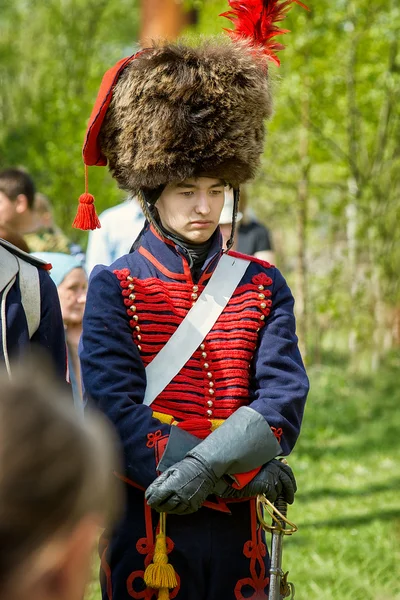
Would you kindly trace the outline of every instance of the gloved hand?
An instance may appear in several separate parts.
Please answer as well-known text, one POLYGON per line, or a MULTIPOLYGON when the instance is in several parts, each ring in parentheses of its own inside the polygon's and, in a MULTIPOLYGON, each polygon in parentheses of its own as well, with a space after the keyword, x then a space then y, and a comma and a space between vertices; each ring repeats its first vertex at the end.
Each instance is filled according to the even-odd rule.
POLYGON ((229 485, 224 479, 220 479, 214 488, 214 493, 223 498, 244 498, 256 496, 263 493, 269 501, 274 502, 278 496, 283 496, 285 500, 288 504, 292 504, 294 500, 294 495, 297 489, 296 481, 291 468, 286 464, 278 460, 273 459, 262 467, 258 474, 254 477, 252 481, 243 488, 238 490, 229 485))
POLYGON ((147 502, 151 508, 159 512, 165 512, 175 514, 189 514, 197 511, 206 499, 209 494, 213 493, 213 489, 218 480, 218 478, 208 463, 196 457, 186 456, 185 458, 162 473, 147 489, 145 495, 147 502))

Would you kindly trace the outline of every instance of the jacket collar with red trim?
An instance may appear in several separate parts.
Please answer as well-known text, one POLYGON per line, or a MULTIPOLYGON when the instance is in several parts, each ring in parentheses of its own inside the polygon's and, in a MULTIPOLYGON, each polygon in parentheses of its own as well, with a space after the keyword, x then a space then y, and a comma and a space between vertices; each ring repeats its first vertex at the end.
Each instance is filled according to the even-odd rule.
MULTIPOLYGON (((189 264, 189 258, 187 250, 178 244, 174 244, 171 240, 162 237, 156 232, 152 226, 149 226, 143 234, 141 240, 141 245, 170 271, 181 275, 185 273, 189 264)), ((214 234, 211 246, 207 257, 201 269, 201 275, 206 272, 210 268, 214 269, 217 263, 216 258, 222 254, 222 236, 218 227, 214 234)))

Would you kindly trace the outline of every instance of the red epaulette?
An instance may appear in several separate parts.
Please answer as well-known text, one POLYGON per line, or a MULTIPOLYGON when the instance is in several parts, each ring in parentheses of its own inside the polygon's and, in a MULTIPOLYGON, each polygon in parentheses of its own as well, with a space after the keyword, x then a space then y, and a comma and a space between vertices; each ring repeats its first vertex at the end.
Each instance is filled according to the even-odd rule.
POLYGON ((259 264, 266 268, 273 268, 276 266, 268 262, 250 255, 248 255, 231 250, 230 249, 227 253, 227 254, 234 257, 240 258, 254 262, 259 264))
POLYGON ((36 267, 48 271, 52 269, 52 265, 32 255, 27 253, 4 239, 0 238, 0 245, 8 251, 15 256, 36 267))

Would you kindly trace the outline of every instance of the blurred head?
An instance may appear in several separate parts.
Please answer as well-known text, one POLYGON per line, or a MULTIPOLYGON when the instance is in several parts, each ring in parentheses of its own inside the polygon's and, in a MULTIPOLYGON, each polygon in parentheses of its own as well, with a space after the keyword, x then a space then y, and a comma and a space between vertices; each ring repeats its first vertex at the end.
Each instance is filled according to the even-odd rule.
POLYGON ((63 253, 49 252, 38 252, 32 254, 52 265, 50 275, 57 286, 63 320, 66 326, 81 325, 85 306, 88 282, 86 273, 80 261, 77 257, 63 253))
POLYGON ((35 188, 32 178, 26 172, 21 169, 11 168, 0 172, 0 224, 5 225, 20 232, 24 232, 27 221, 30 217, 34 202, 35 188))
POLYGON ((83 315, 85 306, 87 289, 88 282, 86 273, 82 267, 74 268, 67 273, 58 287, 58 292, 63 320, 65 325, 77 325, 82 323, 83 315))
POLYGON ((37 192, 34 197, 34 202, 33 209, 35 213, 39 226, 49 228, 54 226, 54 222, 52 209, 50 201, 48 197, 44 193, 37 192))
POLYGON ((162 225, 170 232, 183 238, 192 243, 202 244, 209 239, 217 228, 221 211, 224 203, 224 182, 219 179, 204 177, 190 178, 180 182, 168 184, 163 190, 155 205, 162 225))
POLYGON ((112 470, 116 467, 116 443, 107 425, 98 415, 89 414, 84 422, 78 418, 70 401, 43 370, 43 361, 24 371, 13 370, 14 378, 11 382, 6 375, 0 375, 1 396, 0 401, 0 595, 0 599, 82 600, 86 583, 90 574, 94 543, 101 525, 111 524, 115 517, 115 507, 119 505, 119 491, 115 486, 112 470))

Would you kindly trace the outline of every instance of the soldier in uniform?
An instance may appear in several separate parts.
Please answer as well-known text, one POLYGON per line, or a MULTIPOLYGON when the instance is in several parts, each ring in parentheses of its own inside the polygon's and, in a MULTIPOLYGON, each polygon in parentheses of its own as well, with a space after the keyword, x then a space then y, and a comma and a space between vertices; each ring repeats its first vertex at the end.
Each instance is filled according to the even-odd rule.
MULTIPOLYGON (((91 275, 84 318, 81 357, 83 383, 89 399, 112 420, 121 438, 124 455, 124 471, 116 475, 126 483, 126 511, 115 532, 105 532, 101 545, 103 599, 243 600, 267 598, 269 557, 261 529, 257 526, 256 496, 262 492, 273 502, 279 493, 292 503, 296 486, 291 470, 274 457, 291 453, 298 437, 309 385, 297 344, 292 294, 282 274, 269 263, 228 250, 232 245, 241 184, 254 176, 263 149, 264 121, 272 113, 267 61, 276 59, 272 38, 277 32, 270 15, 280 19, 290 3, 262 2, 255 27, 266 39, 242 39, 243 3, 227 15, 237 21, 232 40, 206 40, 197 47, 181 44, 157 44, 117 63, 104 77, 89 124, 83 152, 85 165, 107 165, 120 186, 140 199, 147 222, 134 250, 109 266, 97 266, 91 275), (218 224, 225 196, 232 189, 234 197, 231 236, 225 253, 218 224)), ((74 226, 89 228, 97 225, 92 195, 83 193, 74 226)))

